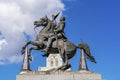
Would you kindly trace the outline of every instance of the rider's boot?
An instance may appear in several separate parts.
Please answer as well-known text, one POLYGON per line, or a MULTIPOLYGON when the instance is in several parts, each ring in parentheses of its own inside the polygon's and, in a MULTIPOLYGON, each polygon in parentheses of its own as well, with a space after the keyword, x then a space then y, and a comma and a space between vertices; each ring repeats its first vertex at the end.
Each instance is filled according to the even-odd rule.
POLYGON ((50 38, 48 41, 46 48, 44 50, 47 54, 48 52, 49 48, 50 50, 50 44, 51 46, 52 40, 54 38, 50 38))
POLYGON ((50 47, 47 47, 44 49, 44 50, 47 54, 50 47))
POLYGON ((48 50, 50 49, 49 45, 48 47, 46 47, 43 51, 46 53, 41 56, 45 57, 48 57, 49 55, 48 50))

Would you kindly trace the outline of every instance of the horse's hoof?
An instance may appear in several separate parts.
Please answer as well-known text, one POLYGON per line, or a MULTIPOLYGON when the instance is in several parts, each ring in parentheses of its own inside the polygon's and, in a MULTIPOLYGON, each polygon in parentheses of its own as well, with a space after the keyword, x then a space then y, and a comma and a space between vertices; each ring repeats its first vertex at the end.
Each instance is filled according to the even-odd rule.
POLYGON ((29 55, 29 60, 32 61, 32 57, 30 56, 29 55))
POLYGON ((24 45, 22 48, 23 49, 25 49, 24 45))
POLYGON ((21 51, 22 56, 25 52, 25 50, 21 50, 21 51))
POLYGON ((67 67, 70 68, 71 68, 71 64, 68 64, 67 67))

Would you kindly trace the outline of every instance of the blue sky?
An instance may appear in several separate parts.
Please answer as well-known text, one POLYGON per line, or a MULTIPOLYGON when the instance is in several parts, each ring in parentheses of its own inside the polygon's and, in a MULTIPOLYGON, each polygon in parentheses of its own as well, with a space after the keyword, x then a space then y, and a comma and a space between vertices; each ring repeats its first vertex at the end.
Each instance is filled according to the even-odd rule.
MULTIPOLYGON (((120 75, 120 63, 119 65, 120 57, 119 59, 120 53, 120 36, 119 38, 120 32, 120 4, 119 6, 120 1, 118 0, 62 0, 65 6, 65 11, 64 9, 63 13, 66 17, 66 25, 65 32, 68 39, 77 45, 78 43, 79 45, 81 38, 85 43, 86 41, 89 45, 90 46, 92 55, 94 56, 97 62, 97 64, 92 63, 88 60, 87 59, 88 66, 90 71, 93 71, 101 74, 103 78, 103 80, 119 80, 120 78, 119 73, 120 75)), ((16 75, 19 74, 21 67, 22 62, 18 62, 20 63, 14 63, 10 64, 0 65, 0 79, 3 80, 7 80, 12 79, 10 80, 15 80, 16 75)), ((42 53, 37 51, 33 51, 32 54, 34 57, 34 61, 31 62, 31 69, 33 70, 37 70, 38 66, 45 66, 45 58, 41 57, 41 55, 42 53)), ((76 54, 70 61, 72 65, 72 69, 73 71, 77 71, 79 63, 80 51, 79 49, 76 54)))

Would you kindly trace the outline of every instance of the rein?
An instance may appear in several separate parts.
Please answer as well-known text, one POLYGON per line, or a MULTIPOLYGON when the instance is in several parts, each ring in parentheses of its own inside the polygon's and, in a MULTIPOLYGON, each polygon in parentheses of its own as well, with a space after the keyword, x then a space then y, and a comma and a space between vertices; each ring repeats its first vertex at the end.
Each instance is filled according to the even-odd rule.
POLYGON ((36 25, 34 28, 35 35, 36 34, 38 37, 38 34, 36 30, 38 30, 36 25))

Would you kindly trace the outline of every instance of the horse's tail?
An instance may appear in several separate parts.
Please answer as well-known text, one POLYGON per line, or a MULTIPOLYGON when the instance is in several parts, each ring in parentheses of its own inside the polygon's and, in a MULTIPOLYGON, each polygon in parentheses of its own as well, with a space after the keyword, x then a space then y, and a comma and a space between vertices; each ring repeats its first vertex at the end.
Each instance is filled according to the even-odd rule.
POLYGON ((84 52, 88 59, 92 62, 96 63, 95 59, 91 54, 90 49, 87 43, 82 43, 84 42, 80 43, 77 47, 78 48, 83 49, 84 52))

